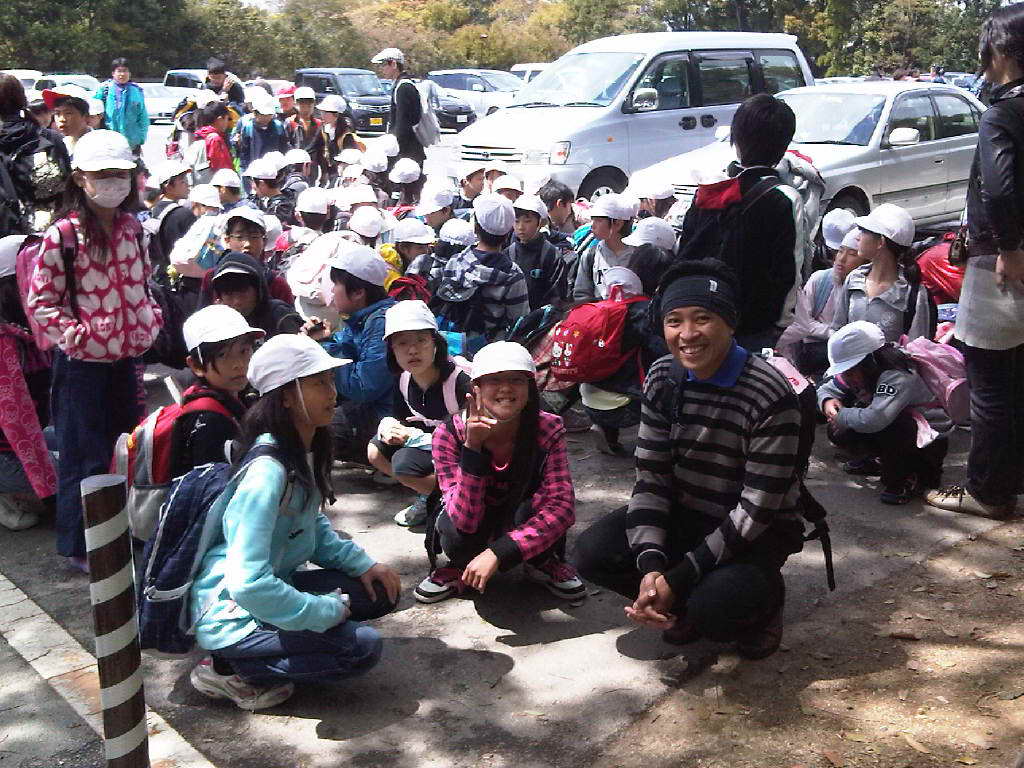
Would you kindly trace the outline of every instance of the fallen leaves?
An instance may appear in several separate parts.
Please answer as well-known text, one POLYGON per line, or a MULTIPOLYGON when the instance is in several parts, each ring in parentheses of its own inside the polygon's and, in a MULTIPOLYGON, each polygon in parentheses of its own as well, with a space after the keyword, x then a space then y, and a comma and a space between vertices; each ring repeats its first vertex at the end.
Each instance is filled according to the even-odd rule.
POLYGON ((919 742, 912 736, 905 733, 901 735, 908 745, 916 751, 922 754, 931 754, 931 750, 926 747, 919 742))
POLYGON ((843 768, 846 764, 841 755, 834 751, 830 750, 823 750, 821 754, 829 763, 834 768, 843 768))

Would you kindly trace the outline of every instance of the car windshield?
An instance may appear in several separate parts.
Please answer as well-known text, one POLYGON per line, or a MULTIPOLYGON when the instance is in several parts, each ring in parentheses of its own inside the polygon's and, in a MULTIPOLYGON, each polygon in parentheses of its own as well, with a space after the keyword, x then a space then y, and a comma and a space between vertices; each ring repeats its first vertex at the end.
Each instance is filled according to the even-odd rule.
POLYGON ((33 87, 36 81, 36 78, 22 78, 20 81, 23 86, 28 89, 33 87))
POLYGON ((373 74, 368 73, 366 74, 346 74, 339 77, 343 94, 350 97, 367 96, 382 96, 386 95, 377 76, 373 74))
POLYGON ((554 106, 572 105, 577 106, 608 106, 621 90, 644 59, 645 54, 618 52, 582 52, 563 56, 520 89, 516 94, 513 106, 547 105, 554 106))
POLYGON ((818 92, 784 93, 777 96, 792 108, 796 116, 795 143, 819 144, 842 144, 868 146, 877 125, 885 103, 885 97, 881 95, 830 92, 818 92))
POLYGON ((524 86, 522 80, 511 73, 495 71, 489 71, 479 74, 482 78, 497 91, 515 91, 520 89, 524 86))

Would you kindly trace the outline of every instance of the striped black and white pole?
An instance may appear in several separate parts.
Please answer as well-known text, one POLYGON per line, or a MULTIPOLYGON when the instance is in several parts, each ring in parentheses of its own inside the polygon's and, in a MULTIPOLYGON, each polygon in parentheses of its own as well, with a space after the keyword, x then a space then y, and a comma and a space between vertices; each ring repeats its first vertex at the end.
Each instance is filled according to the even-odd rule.
POLYGON ((148 736, 137 619, 132 549, 126 505, 125 477, 118 475, 96 475, 82 480, 81 487, 84 513, 87 556, 90 569, 90 595, 94 618, 96 655, 100 687, 105 753, 107 768, 149 768, 148 736))

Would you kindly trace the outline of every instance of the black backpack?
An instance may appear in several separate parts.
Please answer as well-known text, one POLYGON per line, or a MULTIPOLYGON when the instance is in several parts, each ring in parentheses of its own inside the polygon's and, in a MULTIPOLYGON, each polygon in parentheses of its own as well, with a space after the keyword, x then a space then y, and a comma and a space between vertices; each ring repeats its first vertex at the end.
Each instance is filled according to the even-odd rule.
POLYGON ((735 203, 716 212, 705 211, 704 224, 694 233, 681 239, 677 252, 678 257, 682 260, 687 260, 714 257, 734 267, 739 261, 738 253, 742 238, 744 216, 757 202, 772 190, 784 183, 778 176, 773 174, 760 179, 735 203))
POLYGON ((29 234, 31 229, 25 209, 15 186, 13 179, 18 156, 0 153, 0 237, 14 235, 29 234))

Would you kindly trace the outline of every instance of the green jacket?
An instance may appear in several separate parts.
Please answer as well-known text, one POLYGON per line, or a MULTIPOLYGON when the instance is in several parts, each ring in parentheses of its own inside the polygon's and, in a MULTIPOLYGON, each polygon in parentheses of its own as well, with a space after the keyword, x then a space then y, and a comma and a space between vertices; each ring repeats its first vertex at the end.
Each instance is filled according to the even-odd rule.
POLYGON ((132 82, 127 83, 124 100, 119 111, 116 104, 116 87, 113 80, 108 80, 100 86, 94 94, 95 98, 103 102, 105 106, 106 127, 124 135, 133 149, 144 144, 148 135, 149 117, 145 104, 144 93, 140 86, 132 82))

